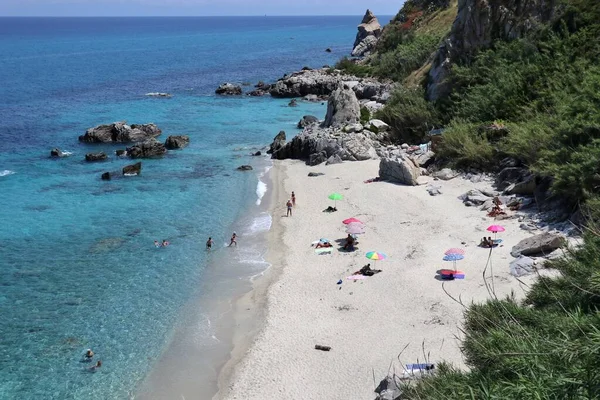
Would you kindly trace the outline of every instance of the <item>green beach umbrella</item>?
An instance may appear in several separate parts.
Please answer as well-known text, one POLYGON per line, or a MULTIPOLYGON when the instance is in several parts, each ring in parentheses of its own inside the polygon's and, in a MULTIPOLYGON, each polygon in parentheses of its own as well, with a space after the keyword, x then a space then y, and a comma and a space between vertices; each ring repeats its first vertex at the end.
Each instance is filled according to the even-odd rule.
POLYGON ((328 196, 329 199, 334 200, 334 207, 336 206, 336 202, 343 199, 343 196, 341 194, 337 193, 333 193, 328 196))

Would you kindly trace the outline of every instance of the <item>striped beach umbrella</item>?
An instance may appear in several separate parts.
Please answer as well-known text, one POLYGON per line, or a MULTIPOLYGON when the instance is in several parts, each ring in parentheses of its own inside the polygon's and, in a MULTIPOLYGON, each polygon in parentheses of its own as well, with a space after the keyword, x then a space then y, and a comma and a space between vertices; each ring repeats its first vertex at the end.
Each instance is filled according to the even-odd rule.
POLYGON ((387 257, 385 254, 373 251, 366 253, 366 258, 370 259, 371 260, 383 260, 387 258, 387 257))

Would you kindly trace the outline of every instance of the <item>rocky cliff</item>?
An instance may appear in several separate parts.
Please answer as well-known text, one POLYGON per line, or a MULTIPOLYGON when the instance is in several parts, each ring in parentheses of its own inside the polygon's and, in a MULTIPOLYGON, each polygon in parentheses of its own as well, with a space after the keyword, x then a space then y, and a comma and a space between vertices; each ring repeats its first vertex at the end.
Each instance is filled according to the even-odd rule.
POLYGON ((367 10, 362 20, 360 25, 358 25, 358 30, 351 55, 357 57, 361 57, 367 55, 375 49, 378 40, 381 35, 382 28, 376 16, 368 9, 367 10))
POLYGON ((557 0, 458 0, 458 12, 450 33, 440 46, 435 55, 429 72, 427 94, 429 100, 435 100, 447 94, 450 89, 445 84, 451 65, 457 61, 467 59, 473 55, 476 51, 490 46, 494 40, 499 39, 509 40, 519 38, 529 31, 552 18, 555 12, 557 0))

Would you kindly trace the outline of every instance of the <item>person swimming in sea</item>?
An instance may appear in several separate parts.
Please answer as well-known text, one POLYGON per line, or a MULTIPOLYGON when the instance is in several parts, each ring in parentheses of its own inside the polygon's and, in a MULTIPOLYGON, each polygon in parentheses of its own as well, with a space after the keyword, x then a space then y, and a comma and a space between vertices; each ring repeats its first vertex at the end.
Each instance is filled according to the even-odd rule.
POLYGON ((236 239, 237 237, 235 232, 233 232, 229 246, 230 248, 234 243, 237 247, 237 243, 236 239))
POLYGON ((161 245, 156 239, 154 242, 155 247, 161 247, 161 245))
POLYGON ((212 239, 212 237, 209 237, 206 243, 206 248, 207 250, 211 250, 212 244, 215 242, 212 239))
POLYGON ((88 362, 92 360, 94 356, 94 352, 90 349, 87 349, 87 350, 84 355, 84 361, 88 362))
POLYGON ((162 243, 162 247, 166 247, 169 246, 170 243, 165 239, 163 239, 162 243))
POLYGON ((101 360, 97 360, 99 361, 94 365, 88 369, 91 372, 96 372, 97 370, 97 369, 101 368, 102 364, 102 362, 101 360))

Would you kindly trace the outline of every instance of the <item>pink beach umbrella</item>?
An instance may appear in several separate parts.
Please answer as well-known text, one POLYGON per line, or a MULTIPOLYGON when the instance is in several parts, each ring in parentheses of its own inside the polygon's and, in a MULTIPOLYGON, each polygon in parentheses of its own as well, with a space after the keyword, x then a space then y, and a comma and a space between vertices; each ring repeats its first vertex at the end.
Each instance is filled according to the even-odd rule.
POLYGON ((488 231, 495 233, 504 232, 505 230, 506 229, 502 226, 498 225, 492 225, 488 227, 487 230, 488 231))
POLYGON ((456 248, 451 248, 445 251, 444 255, 449 255, 453 254, 464 255, 465 253, 464 249, 456 248))
POLYGON ((357 223, 364 224, 361 221, 356 218, 352 217, 352 218, 345 219, 342 223, 348 225, 346 224, 357 223))

